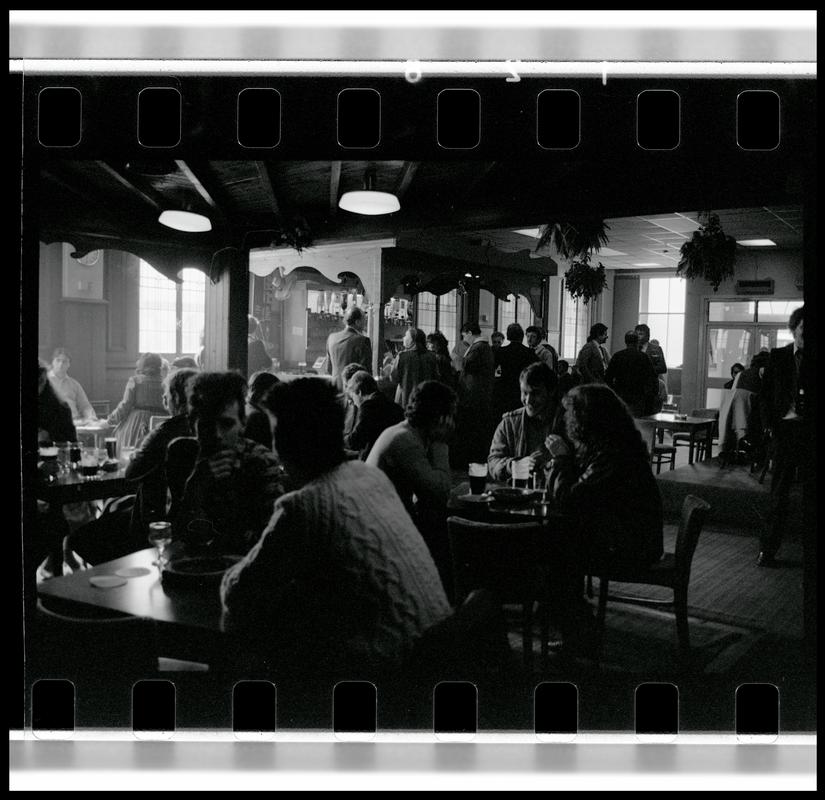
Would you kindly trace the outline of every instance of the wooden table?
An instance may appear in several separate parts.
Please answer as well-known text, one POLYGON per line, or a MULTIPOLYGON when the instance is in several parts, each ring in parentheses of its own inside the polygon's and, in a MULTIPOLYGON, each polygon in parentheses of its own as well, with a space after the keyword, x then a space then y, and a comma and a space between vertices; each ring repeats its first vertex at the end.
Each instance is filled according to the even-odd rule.
MULTIPOLYGON (((565 519, 563 515, 551 508, 547 514, 543 513, 539 505, 534 502, 523 505, 505 505, 495 502, 476 502, 461 500, 469 494, 469 481, 464 481, 456 486, 451 492, 447 505, 448 514, 458 516, 477 521, 495 523, 522 523, 546 521, 550 524, 557 525, 565 519)), ((509 488, 504 484, 488 482, 487 490, 498 488, 509 488)))
POLYGON ((693 464, 697 433, 706 431, 705 452, 704 460, 709 460, 712 456, 712 442, 713 430, 716 420, 709 418, 688 416, 684 419, 677 419, 675 414, 665 413, 660 413, 641 418, 655 423, 657 434, 661 431, 668 430, 672 432, 685 432, 689 434, 689 446, 688 463, 693 464))
POLYGON ((124 467, 114 472, 99 471, 96 477, 84 478, 78 469, 59 475, 51 483, 39 478, 36 484, 36 497, 48 503, 49 507, 46 525, 46 548, 51 555, 56 576, 61 574, 63 561, 62 538, 67 531, 63 509, 64 504, 125 496, 135 491, 134 485, 126 480, 124 467))
POLYGON ((177 657, 209 660, 225 641, 224 622, 217 585, 208 589, 170 588, 162 584, 158 568, 151 563, 156 557, 155 548, 148 548, 86 570, 44 581, 37 585, 38 596, 45 598, 54 598, 80 606, 90 606, 154 620, 157 624, 158 635, 163 647, 163 654, 177 657), (125 567, 144 567, 150 569, 148 574, 127 579, 124 585, 111 588, 97 588, 89 583, 89 578, 96 575, 114 575, 117 570, 125 567))

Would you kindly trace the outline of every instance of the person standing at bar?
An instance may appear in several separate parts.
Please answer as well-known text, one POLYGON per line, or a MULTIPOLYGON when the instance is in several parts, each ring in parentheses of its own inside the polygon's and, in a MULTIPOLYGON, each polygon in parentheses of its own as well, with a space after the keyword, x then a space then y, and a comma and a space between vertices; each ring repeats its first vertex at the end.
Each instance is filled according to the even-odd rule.
POLYGON ((404 410, 414 388, 424 381, 439 379, 438 361, 434 353, 427 349, 426 336, 423 331, 417 328, 409 328, 405 333, 403 341, 405 349, 396 356, 391 372, 391 380, 397 384, 395 402, 404 410))
POLYGON ((605 375, 605 381, 625 403, 633 416, 637 418, 653 413, 653 407, 658 395, 658 380, 651 359, 639 350, 639 337, 633 329, 624 334, 626 348, 614 354, 608 365, 605 375))
POLYGON ((658 341, 650 339, 650 329, 648 325, 644 323, 638 323, 635 327, 635 331, 639 338, 639 350, 647 355, 651 361, 655 372, 657 376, 664 376, 665 383, 667 383, 667 365, 663 351, 658 341))
POLYGON ((485 461, 494 428, 493 407, 495 356, 488 342, 481 339, 481 330, 477 322, 468 322, 461 326, 462 341, 468 346, 463 358, 463 367, 459 380, 457 429, 455 443, 454 465, 458 468, 465 469, 468 463, 485 461))
POLYGON ((605 383, 605 375, 610 358, 604 345, 608 337, 608 328, 602 323, 595 323, 591 328, 586 344, 581 349, 577 358, 576 367, 582 379, 582 383, 605 383))
POLYGON ((789 495, 797 467, 807 467, 805 455, 807 449, 803 383, 802 379, 804 334, 803 329, 804 306, 795 310, 791 315, 788 326, 793 336, 793 342, 783 347, 771 350, 770 359, 764 373, 762 389, 762 404, 765 426, 770 430, 773 441, 773 474, 771 484, 771 522, 760 538, 760 550, 757 562, 758 567, 776 567, 778 563, 775 557, 784 536, 789 506, 789 495))
POLYGON ((521 402, 519 379, 523 371, 529 364, 537 362, 539 358, 531 347, 523 345, 524 331, 518 323, 511 323, 506 329, 508 345, 495 351, 496 367, 496 374, 494 390, 495 419, 499 422, 503 413, 520 408, 521 402))
POLYGON ((526 330, 527 344, 535 353, 538 359, 546 363, 551 370, 557 372, 558 355, 556 351, 546 340, 546 332, 541 328, 532 324, 526 330))
POLYGON ((360 307, 354 306, 348 310, 345 319, 345 328, 341 331, 330 334, 327 340, 325 370, 331 376, 338 390, 343 391, 343 386, 341 374, 345 366, 352 363, 358 363, 367 371, 372 373, 372 347, 370 339, 362 333, 366 320, 364 313, 360 307))

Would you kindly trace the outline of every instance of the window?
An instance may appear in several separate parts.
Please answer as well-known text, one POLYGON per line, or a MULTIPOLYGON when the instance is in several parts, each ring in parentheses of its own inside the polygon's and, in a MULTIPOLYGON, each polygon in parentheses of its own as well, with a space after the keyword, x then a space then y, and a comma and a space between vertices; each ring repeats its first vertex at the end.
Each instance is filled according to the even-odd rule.
POLYGON ((574 364, 580 350, 586 342, 590 327, 589 320, 588 306, 577 299, 573 299, 567 292, 563 291, 563 303, 561 341, 561 358, 570 362, 571 366, 574 364))
POLYGON ((657 340, 664 351, 665 359, 669 368, 681 367, 683 361, 685 304, 686 288, 685 280, 680 278, 641 278, 640 284, 639 322, 649 325, 651 340, 657 340))
POLYGON ((457 305, 457 291, 453 290, 445 294, 439 296, 426 292, 420 292, 415 296, 416 310, 416 326, 426 333, 431 333, 437 330, 443 333, 448 342, 449 349, 452 350, 456 343, 457 305))
POLYGON ((507 325, 517 322, 524 329, 533 324, 533 312, 529 302, 528 298, 522 295, 512 295, 511 293, 506 301, 497 300, 497 330, 506 334, 507 325))
POLYGON ((148 263, 141 259, 139 278, 139 349, 141 353, 152 352, 167 355, 196 354, 200 348, 200 338, 204 328, 205 292, 206 277, 199 269, 187 268, 180 271, 181 283, 175 283, 159 273, 148 263))

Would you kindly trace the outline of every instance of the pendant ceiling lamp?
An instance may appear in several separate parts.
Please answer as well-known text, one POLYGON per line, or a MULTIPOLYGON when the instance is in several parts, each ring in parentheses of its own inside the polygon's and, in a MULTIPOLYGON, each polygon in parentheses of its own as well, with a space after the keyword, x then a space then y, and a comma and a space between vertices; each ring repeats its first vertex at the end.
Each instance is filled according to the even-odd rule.
POLYGON ((165 226, 183 232, 206 232, 212 229, 210 218, 198 213, 179 210, 165 210, 159 216, 158 221, 165 226))
POLYGON ((353 213, 365 215, 380 215, 392 213, 400 210, 400 202, 394 194, 374 190, 376 171, 374 167, 369 167, 365 172, 363 190, 351 191, 344 193, 339 200, 339 208, 353 213))

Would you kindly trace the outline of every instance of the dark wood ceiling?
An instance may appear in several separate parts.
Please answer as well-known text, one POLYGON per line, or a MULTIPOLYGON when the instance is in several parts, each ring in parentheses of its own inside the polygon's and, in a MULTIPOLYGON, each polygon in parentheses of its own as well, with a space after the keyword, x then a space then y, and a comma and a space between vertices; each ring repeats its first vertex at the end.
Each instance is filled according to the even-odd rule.
POLYGON ((577 167, 565 162, 455 160, 447 161, 320 161, 149 159, 119 161, 59 159, 43 164, 37 200, 42 241, 69 241, 79 254, 102 248, 129 250, 173 278, 182 266, 197 266, 216 278, 225 269, 245 262, 245 250, 272 245, 280 229, 303 219, 315 244, 395 236, 401 246, 496 267, 553 276, 557 266, 548 252, 535 253, 535 238, 515 232, 540 225, 563 213, 589 212, 603 218, 626 217, 627 223, 619 226, 611 219, 612 236, 630 256, 616 268, 650 260, 649 255, 632 256, 639 216, 687 213, 698 207, 685 192, 639 194, 628 182, 622 195, 615 177, 596 186, 578 184, 577 167), (391 215, 368 217, 341 210, 337 204, 342 193, 362 188, 367 167, 375 168, 375 189, 396 193, 402 209, 391 215), (213 228, 209 233, 182 233, 161 225, 157 218, 164 209, 192 210, 210 217, 213 228))

